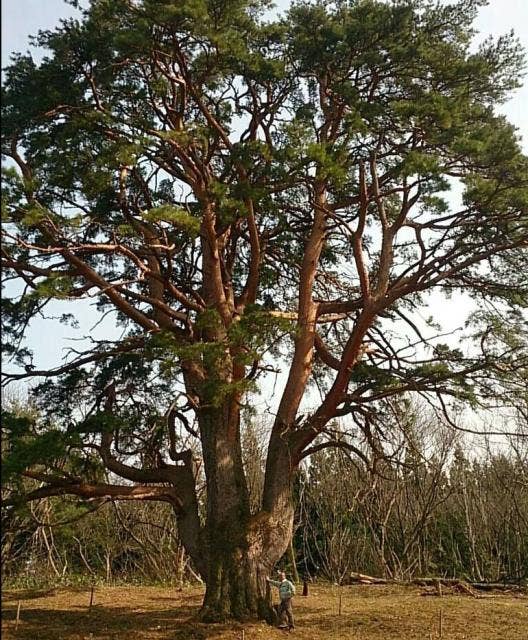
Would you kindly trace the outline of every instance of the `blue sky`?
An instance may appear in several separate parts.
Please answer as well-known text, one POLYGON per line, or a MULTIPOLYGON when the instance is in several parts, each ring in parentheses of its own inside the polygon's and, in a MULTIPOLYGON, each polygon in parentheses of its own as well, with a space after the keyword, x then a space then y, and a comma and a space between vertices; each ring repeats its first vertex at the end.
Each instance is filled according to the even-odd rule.
MULTIPOLYGON (((107 322, 92 331, 91 327, 98 321, 98 315, 89 306, 96 301, 86 301, 82 303, 58 303, 54 308, 56 315, 67 312, 76 313, 82 327, 76 332, 53 321, 36 320, 30 328, 27 337, 28 345, 34 349, 37 369, 58 365, 67 347, 80 347, 80 342, 72 342, 71 338, 79 338, 84 334, 91 333, 93 337, 110 338, 119 336, 119 330, 107 322)), ((28 36, 42 29, 49 29, 57 25, 60 19, 78 15, 77 11, 62 0, 1 0, 2 18, 2 67, 7 65, 12 51, 32 51, 37 59, 43 54, 28 45, 28 36)), ((476 25, 479 32, 478 41, 489 35, 498 36, 514 29, 523 46, 528 50, 528 0, 490 0, 489 5, 481 9, 476 25)), ((523 147, 528 153, 528 82, 517 93, 500 109, 518 129, 523 139, 523 147)), ((467 305, 457 301, 457 313, 447 309, 445 300, 431 300, 430 313, 436 315, 441 322, 449 328, 460 324, 468 309, 467 305)), ((277 7, 284 10, 289 4, 289 0, 278 0, 277 7)))

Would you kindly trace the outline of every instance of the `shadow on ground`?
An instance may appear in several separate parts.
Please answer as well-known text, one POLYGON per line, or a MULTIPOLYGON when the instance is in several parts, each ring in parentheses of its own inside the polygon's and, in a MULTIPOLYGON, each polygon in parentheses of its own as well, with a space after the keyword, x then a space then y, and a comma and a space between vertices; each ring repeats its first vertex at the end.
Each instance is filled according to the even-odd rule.
MULTIPOLYGON (((105 638, 127 637, 134 638, 146 638, 169 637, 174 640, 187 639, 203 640, 217 636, 225 630, 218 628, 204 628, 191 617, 196 613, 196 607, 179 606, 177 612, 169 608, 137 612, 127 607, 111 607, 107 606, 93 606, 91 614, 84 607, 84 611, 60 611, 60 616, 53 609, 37 608, 24 608, 21 615, 21 624, 16 633, 16 638, 31 640, 38 638, 42 640, 77 640, 82 637, 105 638)), ((13 626, 16 616, 16 607, 5 608, 2 612, 3 623, 11 621, 9 628, 13 634, 13 626)), ((74 609, 81 609, 77 605, 74 609)))
MULTIPOLYGON (((199 611, 199 600, 192 596, 180 598, 177 604, 172 597, 146 598, 151 608, 153 602, 158 602, 158 608, 145 610, 130 605, 112 606, 105 604, 93 606, 90 613, 86 605, 72 603, 67 610, 57 610, 43 606, 31 607, 24 602, 21 610, 19 630, 14 631, 18 598, 12 594, 5 601, 2 612, 3 637, 24 640, 99 640, 128 638, 136 640, 142 639, 199 640, 213 640, 235 632, 237 638, 242 636, 242 630, 246 627, 241 623, 206 625, 197 621, 196 617, 199 611)), ((266 625, 262 624, 263 628, 260 637, 266 640, 266 625)), ((25 591, 24 601, 29 599, 25 591)), ((267 627, 273 634, 273 628, 267 627)))
MULTIPOLYGON (((32 589, 24 590, 23 595, 23 600, 29 600, 48 597, 54 596, 56 592, 55 587, 50 589, 32 589)), ((17 601, 20 599, 20 593, 7 591, 2 593, 2 598, 4 602, 17 601)))

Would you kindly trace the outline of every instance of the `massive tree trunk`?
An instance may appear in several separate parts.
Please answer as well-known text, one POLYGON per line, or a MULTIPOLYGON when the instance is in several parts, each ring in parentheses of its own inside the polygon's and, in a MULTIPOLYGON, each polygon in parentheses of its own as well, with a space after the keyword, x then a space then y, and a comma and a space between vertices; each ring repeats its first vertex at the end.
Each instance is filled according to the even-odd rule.
POLYGON ((271 605, 271 594, 265 578, 270 575, 274 565, 283 555, 289 543, 286 530, 292 529, 264 512, 254 515, 244 526, 235 522, 230 526, 208 529, 208 550, 206 584, 206 591, 201 614, 203 621, 220 621, 232 617, 239 619, 258 617, 272 623, 274 614, 271 605))
POLYGON ((292 530, 293 516, 290 493, 287 509, 264 511, 251 515, 249 497, 243 465, 239 429, 239 411, 237 403, 228 403, 221 408, 202 410, 199 420, 207 485, 207 508, 205 528, 206 592, 202 609, 202 618, 206 621, 218 621, 233 617, 240 619, 257 616, 271 621, 273 615, 269 590, 266 583, 266 576, 270 575, 273 565, 281 558, 288 546, 292 530))
POLYGON ((280 527, 274 528, 273 521, 267 514, 259 513, 244 526, 235 523, 230 527, 209 530, 209 545, 208 568, 206 579, 206 591, 201 614, 203 621, 220 621, 232 617, 239 619, 258 617, 269 621, 273 620, 270 591, 266 581, 266 576, 270 575, 273 566, 283 554, 287 543, 281 535, 280 527))
MULTIPOLYGON (((204 216, 201 229, 201 238, 203 253, 203 283, 202 296, 208 307, 216 311, 216 319, 202 325, 202 338, 206 343, 220 346, 223 350, 221 354, 214 349, 205 354, 199 365, 201 375, 189 374, 186 383, 188 394, 195 394, 207 492, 207 507, 204 531, 204 543, 206 592, 202 609, 202 618, 207 621, 221 620, 231 617, 240 619, 257 616, 268 619, 272 617, 271 600, 265 577, 287 549, 292 531, 293 513, 290 490, 286 498, 276 499, 282 493, 274 484, 274 492, 265 492, 262 511, 256 515, 251 513, 249 494, 242 458, 240 430, 240 410, 246 379, 244 360, 245 354, 235 343, 225 349, 230 327, 234 321, 236 302, 229 271, 221 258, 222 248, 228 239, 227 235, 219 237, 215 225, 215 208, 208 200, 203 202, 204 216)), ((281 481, 291 488, 291 468, 282 469, 281 481)))

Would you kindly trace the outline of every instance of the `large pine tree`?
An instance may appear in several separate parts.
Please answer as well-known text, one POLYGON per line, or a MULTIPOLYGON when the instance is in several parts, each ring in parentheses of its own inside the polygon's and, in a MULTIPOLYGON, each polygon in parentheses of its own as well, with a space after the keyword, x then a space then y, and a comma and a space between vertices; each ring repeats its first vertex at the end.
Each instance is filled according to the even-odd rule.
POLYGON ((7 373, 7 380, 45 377, 34 390, 40 409, 39 420, 6 419, 10 445, 6 472, 39 480, 41 486, 25 496, 28 500, 53 495, 163 500, 173 505, 183 543, 207 585, 202 614, 205 620, 269 613, 265 577, 289 546, 293 521, 292 486, 298 463, 315 450, 334 445, 365 455, 351 435, 334 436, 328 424, 338 416, 347 417, 378 456, 383 454, 391 404, 405 392, 421 393, 447 411, 453 397, 478 405, 491 396, 525 393, 526 353, 521 309, 527 301, 528 163, 520 151, 515 130, 494 110, 518 84, 523 59, 512 35, 472 48, 472 24, 482 0, 462 0, 452 6, 427 0, 297 2, 282 20, 264 21, 265 0, 93 0, 81 17, 37 38, 50 54, 38 65, 27 55, 18 55, 6 70, 2 98, 4 183, 2 259, 8 286, 4 307, 6 351, 28 371, 7 373), (99 310, 124 328, 121 340, 96 341, 52 370, 31 369, 30 354, 21 341, 29 322, 57 299, 79 300, 97 297, 99 310), (256 513, 250 507, 240 440, 240 411, 270 365, 279 361, 288 368, 269 438, 262 502, 256 513), (432 341, 416 320, 416 309, 426 308, 428 291, 465 292, 480 303, 474 318, 475 347, 465 352, 432 341), (299 409, 313 379, 322 393, 317 407, 301 416, 299 409), (204 513, 200 509, 197 488, 202 461, 206 489, 204 513), (463 187, 462 202, 445 196, 451 184, 463 187))

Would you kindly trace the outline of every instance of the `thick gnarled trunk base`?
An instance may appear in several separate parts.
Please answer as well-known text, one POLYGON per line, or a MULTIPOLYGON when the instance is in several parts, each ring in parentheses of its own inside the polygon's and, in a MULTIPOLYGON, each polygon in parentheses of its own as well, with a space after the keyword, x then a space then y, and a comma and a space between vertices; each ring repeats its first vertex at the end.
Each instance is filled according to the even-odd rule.
POLYGON ((202 537, 206 568, 205 574, 206 592, 200 618, 207 622, 255 618, 273 620, 270 591, 265 579, 286 550, 292 533, 293 519, 291 475, 288 463, 281 458, 280 475, 270 489, 263 488, 263 510, 257 514, 251 514, 248 488, 243 465, 240 435, 240 399, 234 397, 218 408, 211 407, 200 413, 199 421, 207 489, 207 513, 202 537))
POLYGON ((247 534, 243 535, 246 544, 233 547, 221 532, 217 532, 217 536, 210 548, 206 581, 206 592, 200 616, 204 622, 218 622, 230 619, 244 620, 251 619, 262 619, 271 624, 276 623, 276 613, 272 606, 271 591, 266 579, 287 549, 291 532, 291 517, 289 513, 281 524, 274 523, 265 513, 252 518, 247 534))
POLYGON ((266 582, 268 571, 265 566, 249 558, 247 553, 240 551, 228 556, 218 557, 211 561, 206 586, 206 592, 200 616, 204 622, 220 622, 230 619, 244 620, 258 618, 273 622, 273 613, 270 590, 266 582))

